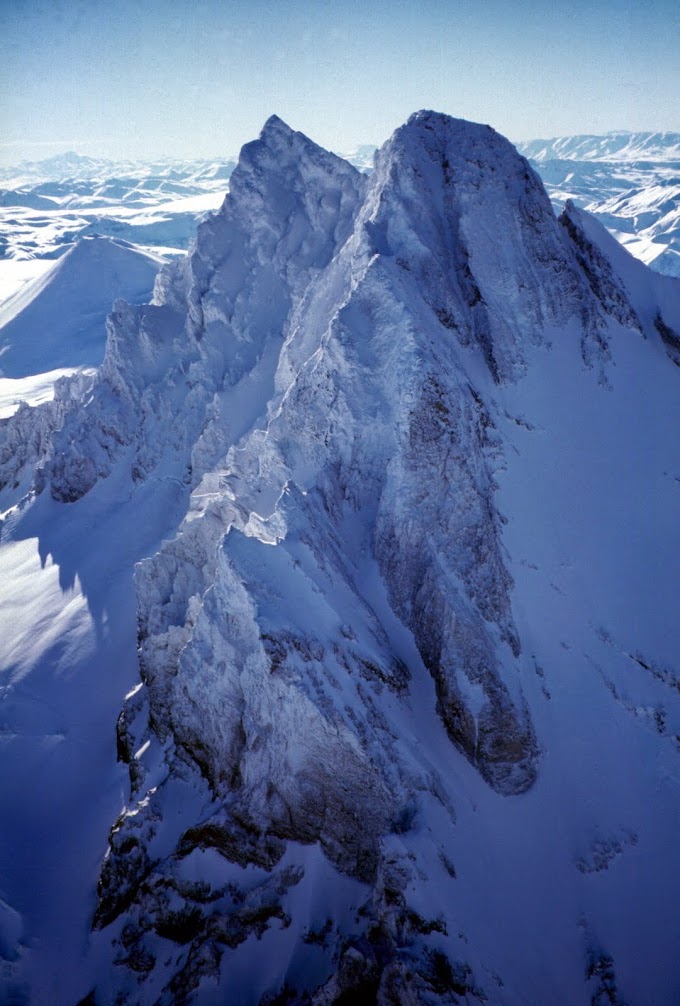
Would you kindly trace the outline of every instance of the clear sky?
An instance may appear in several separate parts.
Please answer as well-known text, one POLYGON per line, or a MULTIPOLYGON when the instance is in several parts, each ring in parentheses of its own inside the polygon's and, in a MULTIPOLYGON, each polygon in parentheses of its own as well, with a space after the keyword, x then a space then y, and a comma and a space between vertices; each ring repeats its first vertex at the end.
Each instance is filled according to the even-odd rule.
POLYGON ((360 143, 380 143, 412 112, 424 106, 490 124, 514 140, 617 129, 680 131, 680 0, 479 0, 287 0, 0 0, 0 159, 7 163, 69 150, 103 156, 228 156, 256 135, 272 111, 331 150, 348 151, 360 143))

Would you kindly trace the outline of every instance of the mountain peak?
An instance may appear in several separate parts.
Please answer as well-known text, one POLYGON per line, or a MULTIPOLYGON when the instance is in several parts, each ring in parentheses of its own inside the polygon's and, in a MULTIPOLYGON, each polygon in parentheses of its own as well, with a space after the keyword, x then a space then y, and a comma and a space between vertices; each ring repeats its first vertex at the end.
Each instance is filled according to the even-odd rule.
POLYGON ((295 131, 282 119, 277 114, 271 114, 264 124, 260 134, 260 139, 271 133, 284 134, 288 134, 292 135, 295 131))
POLYGON ((409 263, 419 274, 419 289, 437 315, 448 319, 449 324, 479 344, 492 374, 499 380, 518 376, 524 369, 528 345, 541 343, 547 322, 564 323, 566 319, 584 309, 590 316, 598 310, 576 274, 573 253, 564 240, 540 178, 509 141, 487 125, 473 123, 429 110, 421 110, 410 117, 377 153, 368 224, 370 250, 409 263), (526 282, 526 263, 531 263, 532 282, 526 282))
MULTIPOLYGON (((680 728, 677 663, 670 626, 677 610, 677 373, 664 352, 676 330, 647 271, 629 277, 647 339, 626 309, 619 264, 569 209, 561 226, 537 176, 509 142, 489 128, 423 109, 383 146, 370 179, 275 117, 244 147, 222 210, 202 223, 190 256, 165 268, 150 306, 117 304, 109 322, 108 357, 91 384, 62 384, 53 404, 21 411, 0 432, 0 488, 12 558, 5 579, 23 576, 37 541, 35 601, 21 583, 4 609, 6 650, 37 686, 57 658, 54 759, 68 781, 75 764, 104 788, 99 722, 87 706, 114 698, 122 672, 136 682, 117 723, 117 754, 129 766, 130 792, 109 836, 89 957, 78 971, 86 913, 92 908, 93 878, 85 871, 80 895, 56 871, 69 879, 77 840, 93 863, 103 840, 100 812, 113 822, 119 802, 53 801, 47 836, 68 825, 65 843, 40 843, 42 875, 25 840, 37 777, 17 777, 28 794, 14 873, 48 880, 29 905, 49 917, 57 979, 81 974, 77 994, 53 994, 60 1002, 587 1002, 614 995, 614 969, 627 1002, 671 1002, 678 929, 676 827, 669 812, 680 728), (59 939, 63 917, 77 934, 78 953, 64 954, 59 939), (56 501, 14 507, 31 483, 56 501), (75 747, 69 722, 97 722, 75 747), (80 899, 70 917, 59 912, 66 898, 80 899), (660 589, 644 590, 647 568, 660 589)), ((47 941, 31 929, 16 950, 17 965, 43 977, 47 941)), ((112 245, 84 244, 85 256, 122 250, 112 245)))
POLYGON ((253 154, 269 151, 280 158, 287 150, 297 157, 302 156, 304 151, 314 150, 319 151, 323 150, 303 133, 294 129, 276 114, 272 114, 265 122, 257 139, 243 146, 240 159, 247 158, 253 154))
POLYGON ((404 125, 398 128, 383 149, 409 155, 426 156, 430 159, 440 158, 449 165, 466 163, 479 172, 485 173, 493 161, 491 171, 506 168, 513 162, 521 165, 524 173, 524 161, 510 142, 490 126, 453 117, 444 113, 424 109, 413 114, 404 125))
POLYGON ((329 152, 315 143, 303 133, 293 129, 277 115, 272 115, 266 121, 257 140, 251 141, 242 147, 237 165, 231 177, 230 188, 233 195, 241 191, 243 181, 248 178, 252 181, 254 175, 286 177, 305 173, 305 165, 311 162, 322 167, 324 171, 340 171, 344 176, 358 175, 358 170, 336 155, 329 152))
POLYGON ((491 126, 462 119, 431 109, 420 109, 412 114, 401 128, 402 130, 410 127, 417 126, 438 130, 442 129, 447 131, 458 130, 463 130, 467 132, 492 133, 499 136, 491 126))

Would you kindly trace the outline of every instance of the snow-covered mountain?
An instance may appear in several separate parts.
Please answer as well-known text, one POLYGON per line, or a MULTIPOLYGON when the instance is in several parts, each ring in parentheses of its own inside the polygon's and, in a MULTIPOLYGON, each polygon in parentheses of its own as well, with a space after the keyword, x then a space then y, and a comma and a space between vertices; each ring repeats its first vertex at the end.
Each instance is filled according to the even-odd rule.
POLYGON ((106 337, 105 322, 113 301, 120 296, 135 304, 150 299, 158 271, 165 260, 126 243, 107 238, 86 237, 75 243, 60 259, 48 261, 48 268, 24 285, 0 306, 0 416, 10 416, 24 401, 32 405, 53 398, 55 381, 76 371, 97 366, 103 361, 106 337))
POLYGON ((558 220, 531 165, 490 128, 420 111, 383 146, 370 178, 273 117, 242 152, 221 210, 201 224, 190 254, 163 267, 150 305, 114 304, 102 368, 59 383, 54 401, 16 414, 0 426, 3 580, 14 585, 1 625, 5 644, 2 805, 13 810, 0 836, 1 977, 14 1002, 168 1004, 467 1003, 661 1006, 677 1002, 680 671, 678 667, 680 283, 636 262, 594 219, 570 203, 558 220), (112 725, 125 690, 117 731, 117 769, 112 725))
MULTIPOLYGON (((663 274, 680 276, 680 134, 669 132, 634 132, 619 131, 601 135, 580 135, 524 141, 517 144, 517 149, 528 158, 541 177, 558 214, 569 200, 596 216, 633 255, 663 274)), ((363 171, 371 169, 371 147, 363 146, 345 157, 363 171)))
MULTIPOLYGON (((154 162, 112 161, 68 153, 43 160, 0 169, 0 302, 17 291, 26 280, 41 275, 52 259, 64 253, 76 240, 88 236, 109 236, 135 244, 156 254, 175 255, 186 249, 202 216, 221 205, 235 161, 228 159, 209 161, 162 160, 154 162)), ((675 275, 678 269, 678 206, 680 202, 680 161, 678 133, 616 133, 599 136, 581 136, 529 141, 518 146, 532 161, 560 212, 568 198, 593 213, 636 255, 659 271, 675 275)), ((370 174, 376 147, 363 144, 342 157, 370 174)))
POLYGON ((680 277, 680 134, 615 132, 599 136, 573 136, 519 143, 518 147, 539 172, 556 207, 561 209, 568 200, 596 216, 632 254, 661 273, 680 277))

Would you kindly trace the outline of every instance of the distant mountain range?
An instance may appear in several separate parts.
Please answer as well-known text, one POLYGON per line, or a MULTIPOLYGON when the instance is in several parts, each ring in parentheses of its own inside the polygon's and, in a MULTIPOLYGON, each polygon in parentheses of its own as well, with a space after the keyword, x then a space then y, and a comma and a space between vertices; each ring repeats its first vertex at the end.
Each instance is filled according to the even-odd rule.
POLYGON ((518 150, 525 156, 538 162, 558 159, 559 160, 630 162, 648 161, 680 164, 680 134, 672 132, 639 132, 615 131, 599 135, 583 134, 532 140, 515 144, 518 150))
POLYGON ((172 255, 186 250, 199 222, 207 212, 218 209, 224 198, 235 161, 192 161, 116 162, 68 153, 42 161, 25 163, 16 168, 0 168, 0 274, 5 262, 59 257, 78 240, 87 236, 109 236, 172 255))
POLYGON ((180 182, 203 181, 228 177, 236 163, 236 159, 185 159, 161 158, 154 160, 114 160, 81 155, 72 151, 36 161, 25 161, 17 166, 0 167, 0 181, 9 186, 21 186, 29 182, 85 182, 119 176, 138 183, 152 179, 180 182))
POLYGON ((659 272, 676 276, 680 275, 680 134, 668 132, 613 132, 601 136, 581 135, 529 141, 517 144, 517 149, 530 160, 539 173, 556 208, 560 210, 569 199, 597 217, 631 253, 659 272))

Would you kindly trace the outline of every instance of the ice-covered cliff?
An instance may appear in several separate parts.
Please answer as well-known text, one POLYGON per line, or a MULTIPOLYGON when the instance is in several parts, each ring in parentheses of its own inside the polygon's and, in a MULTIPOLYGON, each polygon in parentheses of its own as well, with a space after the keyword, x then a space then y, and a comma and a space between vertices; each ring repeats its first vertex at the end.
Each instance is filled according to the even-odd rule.
POLYGON ((222 210, 201 225, 191 254, 161 271, 151 305, 113 307, 104 364, 91 384, 64 384, 53 404, 20 412, 0 429, 8 540, 28 538, 32 510, 103 515, 110 520, 153 521, 160 548, 135 545, 139 682, 129 693, 118 722, 118 757, 129 766, 130 794, 111 832, 78 993, 89 1003, 436 1003, 671 1003, 676 992, 672 955, 679 933, 673 897, 680 689, 672 618, 679 598, 677 532, 680 317, 679 284, 632 261, 589 216, 569 205, 559 220, 529 163, 490 128, 420 111, 384 144, 369 178, 273 117, 242 153, 222 210))

